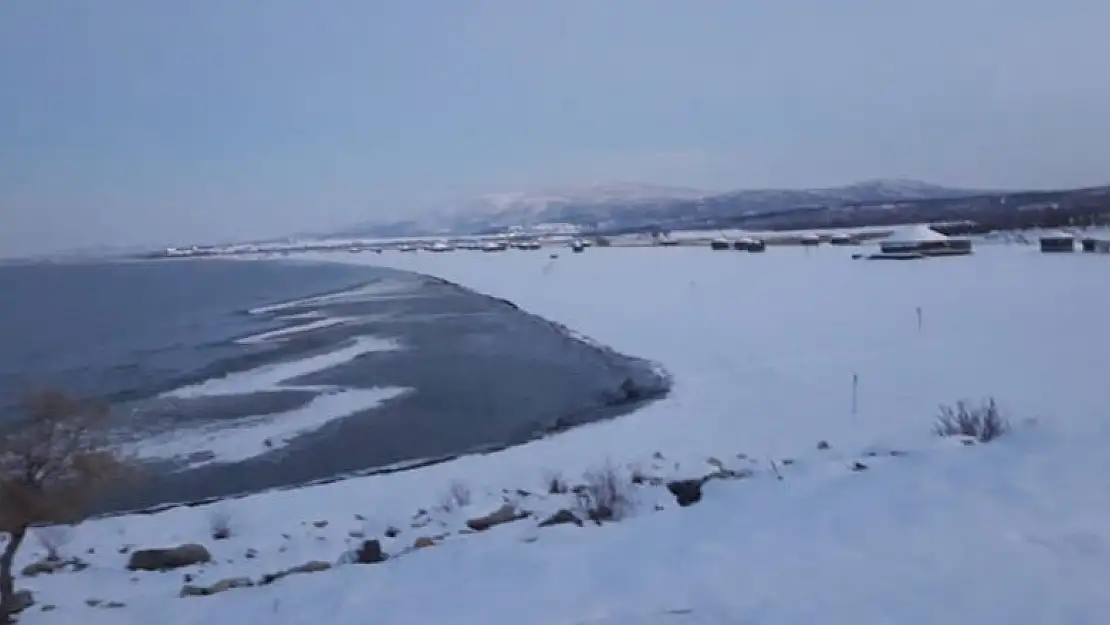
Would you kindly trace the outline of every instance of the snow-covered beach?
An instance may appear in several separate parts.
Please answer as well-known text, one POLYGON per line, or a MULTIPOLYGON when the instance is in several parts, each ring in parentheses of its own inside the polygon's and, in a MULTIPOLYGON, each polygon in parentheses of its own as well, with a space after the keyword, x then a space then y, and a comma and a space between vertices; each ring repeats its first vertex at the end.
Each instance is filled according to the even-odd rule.
MULTIPOLYGON (((426 468, 146 515, 90 521, 74 529, 65 550, 90 562, 90 569, 18 580, 49 612, 33 606, 22 618, 27 623, 285 623, 567 623, 1101 623, 1109 611, 1110 539, 1106 404, 1110 353, 1098 346, 1106 297, 1098 288, 1106 259, 1082 255, 1046 256, 1027 246, 983 245, 974 256, 903 263, 851 261, 849 250, 784 248, 757 255, 692 248, 591 249, 583 254, 537 252, 352 255, 318 255, 317 259, 378 264, 432 275, 513 303, 616 350, 660 363, 675 377, 672 395, 630 415, 487 455, 473 456, 426 468), (546 484, 556 473, 573 485, 606 462, 623 474, 681 478, 702 476, 719 464, 749 477, 708 483, 703 502, 681 509, 663 487, 632 486, 629 518, 602 526, 537 528, 539 518, 572 504, 573 496, 547 494, 546 484), (125 549, 201 542, 219 563, 184 570, 196 584, 261 574, 313 560, 333 562, 362 538, 381 538, 390 561, 291 577, 268 586, 179 600, 182 574, 127 573, 125 549), (991 397, 1001 403, 1013 431, 989 445, 965 446, 931 432, 939 405, 991 397), (477 534, 461 534, 465 520, 493 511, 507 498, 536 516, 477 534), (217 514, 231 520, 232 538, 212 542, 209 525, 217 514), (416 537, 432 538, 436 547, 407 552, 416 537), (126 604, 117 608, 87 607, 86 598, 126 604)), ((24 564, 43 555, 32 543, 23 555, 24 564)))

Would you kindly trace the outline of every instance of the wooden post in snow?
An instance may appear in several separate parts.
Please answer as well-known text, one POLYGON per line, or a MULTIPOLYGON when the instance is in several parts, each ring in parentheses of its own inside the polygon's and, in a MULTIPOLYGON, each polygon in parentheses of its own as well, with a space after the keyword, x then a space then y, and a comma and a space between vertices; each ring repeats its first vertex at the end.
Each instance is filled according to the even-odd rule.
POLYGON ((857 415, 858 403, 858 386, 859 378, 858 373, 853 373, 852 379, 851 410, 853 415, 857 415))

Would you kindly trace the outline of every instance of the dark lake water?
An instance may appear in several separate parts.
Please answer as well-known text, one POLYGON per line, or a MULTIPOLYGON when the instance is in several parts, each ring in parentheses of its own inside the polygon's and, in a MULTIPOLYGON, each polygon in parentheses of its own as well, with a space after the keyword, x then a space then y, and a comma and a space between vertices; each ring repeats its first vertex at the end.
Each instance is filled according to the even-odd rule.
POLYGON ((109 501, 110 510, 237 494, 330 478, 386 466, 514 444, 579 424, 623 414, 669 389, 669 380, 652 364, 571 338, 563 329, 506 303, 437 279, 391 269, 331 264, 202 260, 59 265, 0 266, 0 405, 10 408, 27 387, 46 385, 107 399, 115 408, 122 438, 147 453, 158 444, 176 449, 172 457, 150 458, 149 479, 109 501), (282 436, 277 445, 260 435, 318 413, 314 401, 340 402, 338 417, 282 436), (354 402, 343 412, 344 394, 374 389, 398 389, 377 405, 354 402), (367 340, 392 343, 395 348, 333 358, 367 340), (242 339, 315 322, 320 327, 261 340, 242 339), (180 389, 200 384, 206 392, 188 393, 180 389), (274 367, 291 367, 285 380, 274 367), (196 432, 213 432, 210 442, 196 432), (301 366, 319 360, 324 366, 301 366))
POLYGON ((224 359, 265 349, 233 344, 236 337, 280 327, 283 323, 242 312, 265 304, 354 287, 369 278, 366 269, 335 264, 253 263, 233 261, 205 261, 197 262, 134 262, 69 264, 0 265, 0 408, 7 408, 32 386, 60 386, 75 394, 100 396, 116 401, 150 394, 193 379, 224 359))

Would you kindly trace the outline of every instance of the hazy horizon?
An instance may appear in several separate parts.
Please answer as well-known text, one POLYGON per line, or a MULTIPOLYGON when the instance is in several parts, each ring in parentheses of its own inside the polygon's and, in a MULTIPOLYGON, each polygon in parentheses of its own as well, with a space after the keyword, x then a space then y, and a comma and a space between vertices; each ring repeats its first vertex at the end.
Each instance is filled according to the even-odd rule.
POLYGON ((714 190, 827 187, 879 178, 909 179, 965 188, 1063 188, 1107 184, 1110 84, 1098 79, 1110 46, 1102 31, 1110 19, 1110 4, 1093 0, 962 0, 896 6, 881 0, 752 2, 705 0, 682 4, 658 0, 403 2, 344 0, 317 6, 294 0, 88 2, 9 0, 0 6, 0 257, 101 245, 128 246, 263 238, 402 217, 486 193, 626 181, 714 190))

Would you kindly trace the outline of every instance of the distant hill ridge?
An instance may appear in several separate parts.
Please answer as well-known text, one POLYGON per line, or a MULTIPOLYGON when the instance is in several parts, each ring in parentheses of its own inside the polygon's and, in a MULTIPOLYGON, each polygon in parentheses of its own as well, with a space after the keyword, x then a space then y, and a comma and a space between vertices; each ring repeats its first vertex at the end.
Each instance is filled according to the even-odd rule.
POLYGON ((1110 186, 1057 190, 1008 190, 955 188, 909 179, 873 179, 842 186, 807 189, 753 189, 722 192, 634 183, 611 183, 536 192, 491 193, 454 204, 440 211, 410 220, 369 223, 325 235, 339 237, 379 237, 432 236, 497 233, 513 229, 605 233, 734 227, 774 229, 869 226, 923 221, 978 220, 1014 228, 1020 223, 1088 221, 1110 213, 1110 186), (1058 214, 1040 219, 1026 215, 1015 221, 1014 212, 1052 209, 1058 214))
POLYGON ((722 217, 740 213, 783 211, 793 208, 873 202, 891 202, 976 195, 986 191, 953 188, 910 179, 871 179, 843 186, 811 189, 757 189, 722 192, 690 188, 626 182, 606 183, 531 192, 488 193, 447 207, 419 218, 386 222, 370 222, 328 234, 332 236, 408 236, 428 234, 470 234, 516 227, 528 228, 543 224, 567 224, 588 229, 625 228, 652 222, 667 222, 686 217, 722 217))

